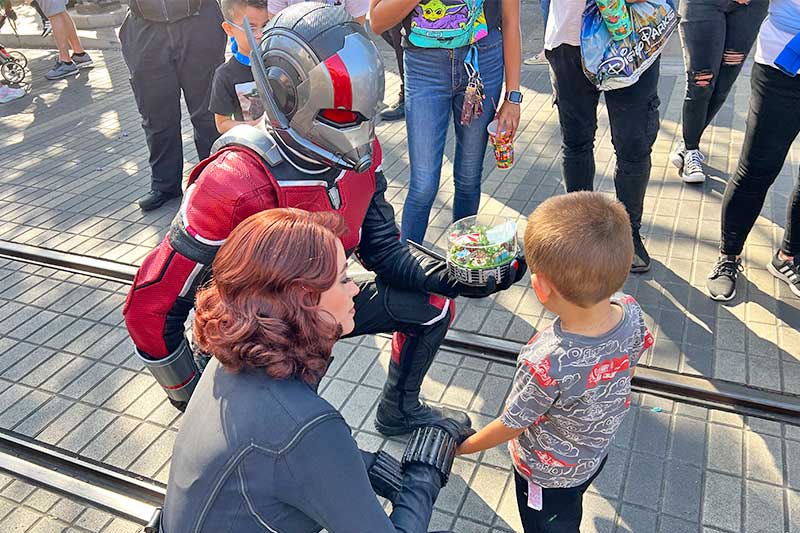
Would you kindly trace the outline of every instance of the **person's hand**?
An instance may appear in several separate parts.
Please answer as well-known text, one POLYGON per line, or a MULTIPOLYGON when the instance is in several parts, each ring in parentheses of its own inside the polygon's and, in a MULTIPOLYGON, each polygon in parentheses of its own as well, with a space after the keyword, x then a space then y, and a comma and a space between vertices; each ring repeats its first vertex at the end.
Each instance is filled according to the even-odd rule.
POLYGON ((512 141, 515 137, 519 123, 521 111, 519 104, 514 104, 505 100, 500 107, 495 117, 498 121, 497 130, 498 134, 505 131, 505 135, 509 136, 512 141))
POLYGON ((515 259, 511 268, 514 269, 512 275, 507 277, 502 282, 498 284, 494 276, 489 276, 485 286, 473 286, 462 283, 454 278, 448 272, 447 276, 450 281, 451 292, 456 296, 461 296, 469 298, 482 298, 507 289, 522 278, 527 270, 527 264, 524 256, 521 252, 515 259))

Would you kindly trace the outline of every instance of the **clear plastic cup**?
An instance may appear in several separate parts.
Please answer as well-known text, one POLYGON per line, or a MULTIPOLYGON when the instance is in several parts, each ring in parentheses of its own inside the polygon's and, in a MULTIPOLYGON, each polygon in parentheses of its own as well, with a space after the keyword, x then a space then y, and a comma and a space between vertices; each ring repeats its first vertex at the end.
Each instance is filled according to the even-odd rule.
POLYGON ((489 139, 494 147, 497 168, 504 169, 510 168, 514 162, 514 154, 513 139, 505 131, 497 132, 498 120, 493 120, 487 127, 487 131, 489 135, 489 139))

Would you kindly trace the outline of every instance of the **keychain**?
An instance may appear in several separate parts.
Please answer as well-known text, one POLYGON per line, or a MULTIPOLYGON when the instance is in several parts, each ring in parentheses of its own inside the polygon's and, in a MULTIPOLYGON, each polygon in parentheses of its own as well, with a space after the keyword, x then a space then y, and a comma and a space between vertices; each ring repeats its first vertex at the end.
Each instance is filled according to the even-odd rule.
POLYGON ((463 103, 460 122, 462 126, 468 127, 473 119, 476 119, 482 115, 483 111, 483 100, 485 99, 484 86, 477 68, 477 49, 473 45, 468 53, 464 63, 465 69, 469 77, 463 103))

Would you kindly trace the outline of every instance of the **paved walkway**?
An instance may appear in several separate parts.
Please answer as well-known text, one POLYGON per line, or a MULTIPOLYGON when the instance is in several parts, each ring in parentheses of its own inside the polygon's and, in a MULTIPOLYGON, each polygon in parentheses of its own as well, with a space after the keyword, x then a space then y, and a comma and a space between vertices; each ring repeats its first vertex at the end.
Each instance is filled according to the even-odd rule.
MULTIPOLYGON (((126 287, 115 283, 16 262, 0 264, 0 404, 0 427, 110 465, 164 482, 168 479, 170 455, 181 418, 134 355, 119 314, 126 287)), ((650 533, 704 532, 800 533, 800 427, 696 407, 634 393, 633 406, 616 438, 607 465, 587 495, 583 531, 650 533)), ((437 502, 431 529, 448 529, 459 533, 520 531, 507 451, 500 448, 456 460, 453 477, 437 502)), ((342 412, 360 446, 370 450, 384 449, 399 457, 405 445, 402 439, 383 439, 373 427, 375 408, 391 357, 388 338, 364 337, 338 343, 334 350, 335 359, 321 387, 323 397, 342 412)), ((500 414, 514 368, 442 350, 430 371, 422 392, 431 402, 466 409, 479 427, 500 414)), ((35 522, 28 492, 14 488, 18 501, 0 489, 0 515, 6 498, 22 503, 8 519, 25 531, 35 522)))
POLYGON ((0 473, 0 529, 5 533, 17 532, 42 533, 66 532, 71 533, 140 533, 142 528, 137 524, 112 515, 105 511, 86 505, 45 489, 39 488, 25 481, 0 473))
MULTIPOLYGON (((683 71, 675 38, 663 63, 660 87, 662 121, 645 208, 645 240, 655 262, 652 273, 630 277, 625 289, 641 302, 657 342, 644 364, 681 373, 700 375, 796 395, 800 392, 800 302, 763 268, 782 233, 787 200, 800 163, 800 143, 795 145, 748 242, 739 296, 729 305, 714 304, 704 295, 704 279, 716 254, 721 194, 740 154, 749 92, 749 68, 745 72, 702 143, 711 177, 702 187, 682 184, 666 158, 679 132, 683 71)), ((0 426, 165 482, 171 446, 180 419, 134 357, 119 315, 126 288, 114 283, 8 261, 0 266, 0 426)), ((42 80, 55 55, 51 51, 24 50, 31 60, 31 95, 0 108, 0 239, 137 264, 161 238, 178 207, 175 201, 154 213, 142 214, 133 203, 150 188, 146 149, 125 67, 118 50, 91 51, 98 66, 72 79, 52 83, 42 80)), ((639 397, 606 469, 587 498, 585 531, 800 531, 800 436, 797 427, 738 417, 647 397, 639 397)), ((542 200, 563 190, 560 172, 560 137, 546 67, 523 67, 525 98, 515 166, 509 171, 496 170, 487 152, 481 212, 506 214, 521 223, 542 200)), ((504 531, 518 527, 507 459, 501 450, 457 461, 457 475, 438 503, 434 525, 461 531, 504 531)), ((357 344, 341 342, 323 395, 343 411, 363 446, 400 451, 402 442, 380 438, 372 427, 373 406, 386 371, 388 349, 383 338, 364 338, 357 344)), ((481 424, 497 413, 509 385, 509 367, 442 352, 424 389, 428 399, 468 409, 481 424)), ((523 342, 551 318, 524 283, 492 299, 459 302, 455 328, 523 342)), ((380 125, 389 199, 400 214, 409 177, 405 124, 401 122, 380 125)), ((451 215, 453 142, 451 137, 427 240, 441 248, 451 215)), ((605 111, 601 108, 596 152, 598 189, 613 193, 614 158, 605 111)), ((382 44, 387 70, 387 102, 392 102, 399 86, 392 53, 382 44)), ((185 114, 186 169, 196 160, 185 114)), ((538 51, 534 30, 526 42, 526 56, 538 51)))
MULTIPOLYGON (((644 234, 655 263, 650 274, 631 276, 625 288, 645 306, 657 343, 645 363, 659 368, 733 381, 782 392, 800 395, 800 300, 766 271, 765 266, 782 233, 787 200, 800 159, 800 144, 796 145, 769 197, 745 250, 745 271, 737 297, 730 305, 718 305, 706 298, 704 283, 716 254, 721 194, 740 152, 749 92, 747 71, 742 77, 703 142, 711 178, 702 186, 688 186, 679 180, 667 157, 678 131, 683 88, 678 59, 666 57, 660 84, 663 120, 654 151, 652 176, 645 205, 644 234)), ((176 200, 158 211, 143 214, 134 202, 149 189, 145 142, 121 57, 117 51, 94 52, 98 66, 74 79, 45 84, 40 77, 50 63, 51 52, 29 51, 33 72, 33 95, 0 108, 0 239, 4 239, 136 264, 158 243, 177 209, 176 200)), ((547 70, 542 67, 525 67, 522 79, 526 94, 520 134, 516 143, 517 163, 510 171, 495 170, 488 152, 481 212, 506 214, 523 224, 528 214, 544 199, 563 190, 560 173, 560 141, 556 110, 552 106, 547 70)), ((530 289, 523 284, 493 299, 461 302, 455 327, 521 341, 528 340, 534 329, 549 320, 530 289)), ((399 122, 379 126, 385 157, 384 166, 389 182, 388 196, 400 216, 409 177, 404 123, 399 122)), ((441 188, 432 215, 428 240, 443 248, 447 223, 451 220, 453 137, 446 148, 441 188)), ((598 166, 597 188, 611 193, 614 162, 607 118, 601 108, 596 155, 598 166)), ((194 156, 188 124, 184 131, 188 169, 194 156)), ((388 72, 387 101, 396 93, 398 77, 388 72)))

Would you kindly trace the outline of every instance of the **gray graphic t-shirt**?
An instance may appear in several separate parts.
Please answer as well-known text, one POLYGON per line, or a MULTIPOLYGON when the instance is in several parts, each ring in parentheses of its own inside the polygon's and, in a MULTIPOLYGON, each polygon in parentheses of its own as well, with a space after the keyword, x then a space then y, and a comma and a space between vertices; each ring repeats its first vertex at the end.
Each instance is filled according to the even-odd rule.
POLYGON ((521 350, 511 392, 501 419, 506 426, 513 429, 528 428, 518 438, 508 443, 515 468, 524 478, 545 488, 576 487, 587 480, 599 466, 615 433, 629 408, 631 371, 644 351, 653 344, 653 339, 644 323, 643 312, 633 297, 618 292, 611 301, 623 308, 624 316, 617 326, 602 337, 588 337, 567 333, 561 330, 559 318, 540 332, 521 350))

